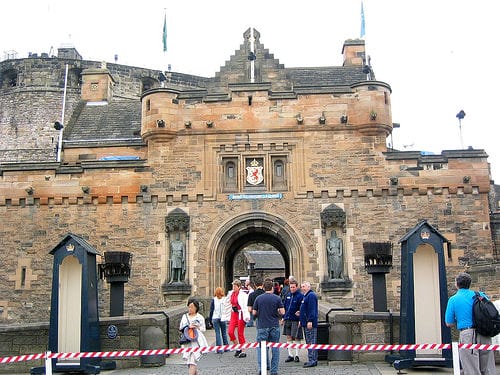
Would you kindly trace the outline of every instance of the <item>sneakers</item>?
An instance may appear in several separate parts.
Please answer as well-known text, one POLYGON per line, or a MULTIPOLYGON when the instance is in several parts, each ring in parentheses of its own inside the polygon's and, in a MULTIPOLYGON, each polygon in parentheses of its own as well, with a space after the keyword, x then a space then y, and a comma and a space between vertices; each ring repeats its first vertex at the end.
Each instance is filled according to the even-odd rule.
POLYGON ((242 352, 241 350, 236 350, 234 356, 236 357, 240 357, 238 356, 243 353, 242 352))
POLYGON ((242 352, 236 357, 239 358, 243 358, 247 357, 246 353, 242 352))
POLYGON ((294 361, 294 362, 298 362, 296 363, 300 362, 300 360, 298 356, 295 356, 294 361))
POLYGON ((284 361, 287 363, 292 362, 294 361, 294 357, 292 356, 288 356, 286 360, 284 361))
POLYGON ((302 366, 305 368, 313 367, 317 366, 317 362, 307 362, 302 366))

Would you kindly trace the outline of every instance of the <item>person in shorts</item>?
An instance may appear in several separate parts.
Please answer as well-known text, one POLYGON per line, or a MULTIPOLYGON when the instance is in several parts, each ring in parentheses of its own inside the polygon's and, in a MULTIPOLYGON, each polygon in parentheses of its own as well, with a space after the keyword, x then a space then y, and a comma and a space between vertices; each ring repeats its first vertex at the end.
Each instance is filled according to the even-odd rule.
MULTIPOLYGON (((287 295, 284 296, 284 302, 285 314, 283 317, 283 335, 286 335, 288 344, 295 343, 299 345, 303 337, 302 330, 299 326, 300 312, 300 307, 303 299, 303 295, 299 288, 296 280, 293 279, 288 281, 290 290, 287 295)), ((299 355, 299 348, 293 348, 288 348, 288 356, 284 362, 300 362, 299 355)))

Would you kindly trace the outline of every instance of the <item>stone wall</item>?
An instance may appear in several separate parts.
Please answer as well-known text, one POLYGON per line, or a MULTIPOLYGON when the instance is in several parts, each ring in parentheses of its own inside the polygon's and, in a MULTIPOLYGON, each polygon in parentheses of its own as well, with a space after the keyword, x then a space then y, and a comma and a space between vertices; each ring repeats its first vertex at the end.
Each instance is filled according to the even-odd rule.
MULTIPOLYGON (((4 250, 0 255, 4 277, 0 282, 2 293, 0 304, 0 322, 35 322, 48 319, 53 257, 48 252, 69 232, 84 236, 99 252, 112 251, 128 251, 134 255, 130 280, 125 286, 125 312, 134 314, 169 306, 171 302, 162 296, 161 287, 167 277, 168 246, 165 229, 165 218, 169 210, 179 206, 187 210, 192 219, 189 246, 192 256, 189 278, 195 296, 211 296, 214 288, 210 283, 210 256, 207 245, 222 223, 230 219, 235 212, 248 212, 253 209, 265 212, 272 212, 294 227, 303 239, 304 263, 294 265, 305 269, 304 278, 319 280, 322 274, 320 270, 324 261, 322 232, 312 236, 313 228, 320 230, 318 214, 319 206, 341 201, 350 214, 349 230, 345 236, 349 250, 348 264, 349 274, 354 283, 366 286, 333 301, 340 306, 355 306, 357 310, 372 311, 371 278, 365 271, 362 242, 377 240, 388 240, 394 243, 394 267, 387 276, 388 306, 397 312, 399 306, 400 254, 397 242, 415 223, 418 218, 427 217, 455 244, 446 258, 449 284, 451 289, 455 274, 464 267, 460 259, 466 254, 477 261, 491 262, 488 251, 491 247, 490 230, 483 225, 487 220, 487 212, 479 194, 429 194, 408 196, 388 191, 376 197, 354 195, 328 198, 284 200, 278 205, 271 201, 255 202, 248 201, 188 203, 169 202, 166 196, 150 195, 146 204, 142 196, 122 197, 106 196, 111 187, 104 188, 101 196, 83 196, 77 176, 59 175, 44 189, 60 192, 52 198, 14 198, 16 189, 26 196, 24 190, 29 182, 39 192, 45 182, 44 173, 39 176, 39 186, 32 173, 30 182, 19 175, 15 178, 3 173, 12 199, 0 201, 0 209, 3 224, 0 229, 4 250), (81 196, 67 197, 62 194, 73 189, 80 192, 81 196), (479 219, 475 223, 468 222, 471 215, 479 219), (453 208, 453 216, 447 215, 449 205, 453 208), (380 206, 379 199, 386 203, 380 206)), ((124 189, 136 180, 138 192, 142 176, 149 178, 149 172, 139 173, 117 171, 90 171, 81 177, 86 181, 81 185, 93 185, 90 181, 113 181, 117 189, 124 189)), ((100 280, 99 289, 101 314, 105 316, 109 308, 109 285, 100 280)), ((478 279, 477 287, 482 288, 496 300, 500 294, 497 283, 483 277, 478 279)))
MULTIPOLYGON (((100 323, 101 351, 131 350, 144 349, 157 349, 168 348, 166 335, 169 319, 168 315, 162 313, 125 317, 101 318, 100 323), (160 341, 163 345, 152 347, 150 344, 153 339, 159 339, 148 336, 147 329, 156 328, 161 335, 160 341), (118 329, 118 336, 111 340, 107 334, 107 327, 114 324, 118 329)), ((39 323, 37 324, 13 325, 0 325, 0 357, 44 353, 48 350, 49 323, 39 323)), ((26 373, 32 367, 45 366, 44 360, 34 360, 0 365, 0 373, 26 373)), ((118 368, 139 367, 141 363, 141 357, 128 357, 120 359, 114 359, 118 368)), ((153 360, 160 363, 162 358, 148 358, 142 361, 149 362, 153 360)))

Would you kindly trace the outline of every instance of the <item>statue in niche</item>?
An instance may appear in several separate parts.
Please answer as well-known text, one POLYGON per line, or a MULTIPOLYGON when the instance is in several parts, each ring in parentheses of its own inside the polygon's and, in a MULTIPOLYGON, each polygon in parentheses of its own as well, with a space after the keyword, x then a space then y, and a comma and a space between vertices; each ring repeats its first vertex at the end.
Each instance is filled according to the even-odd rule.
POLYGON ((184 278, 185 272, 185 246, 184 242, 180 239, 180 235, 177 231, 176 239, 170 242, 170 273, 171 277, 170 279, 170 283, 177 282, 182 282, 184 278))
POLYGON ((331 233, 331 237, 326 240, 327 257, 328 261, 328 267, 329 279, 343 279, 343 267, 344 269, 343 260, 343 243, 341 238, 337 237, 336 231, 334 229, 331 233))

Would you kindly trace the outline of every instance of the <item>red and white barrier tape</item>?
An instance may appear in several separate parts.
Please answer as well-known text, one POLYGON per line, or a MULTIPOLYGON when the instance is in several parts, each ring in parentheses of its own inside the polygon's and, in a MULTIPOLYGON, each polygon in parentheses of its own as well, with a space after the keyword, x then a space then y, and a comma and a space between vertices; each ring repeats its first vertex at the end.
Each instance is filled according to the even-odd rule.
MULTIPOLYGON (((128 350, 118 351, 96 352, 58 353, 43 353, 4 357, 0 357, 0 364, 20 362, 50 358, 57 359, 103 358, 115 358, 158 355, 167 355, 194 352, 208 353, 209 352, 222 351, 252 348, 257 348, 260 344, 256 342, 251 343, 232 345, 163 349, 128 350)), ((451 344, 397 344, 393 345, 379 344, 365 344, 361 345, 357 344, 294 344, 267 342, 267 347, 327 350, 377 351, 404 350, 430 350, 451 349, 451 344)), ((471 349, 492 351, 500 350, 500 345, 496 344, 458 344, 459 349, 471 349)))

